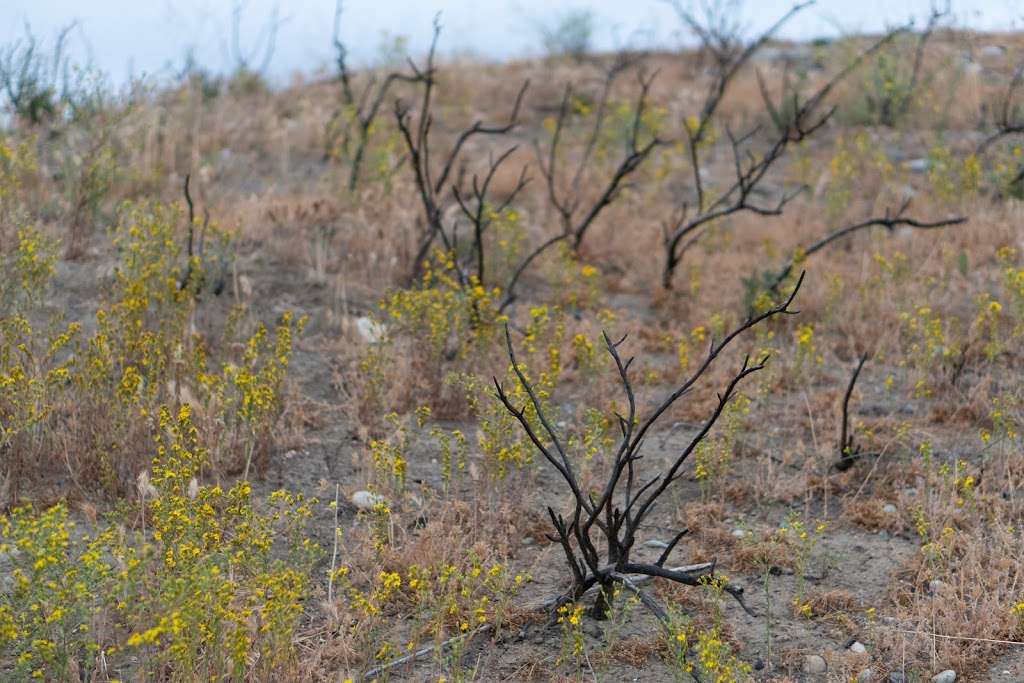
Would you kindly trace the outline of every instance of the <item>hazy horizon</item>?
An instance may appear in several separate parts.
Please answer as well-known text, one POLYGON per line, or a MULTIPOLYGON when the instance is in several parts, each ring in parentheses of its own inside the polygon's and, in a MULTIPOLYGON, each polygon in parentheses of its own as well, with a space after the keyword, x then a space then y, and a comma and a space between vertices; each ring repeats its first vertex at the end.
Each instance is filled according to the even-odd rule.
MULTIPOLYGON (((630 7, 610 0, 550 4, 539 0, 507 0, 490 4, 461 0, 442 0, 432 3, 395 0, 379 3, 347 2, 340 30, 356 65, 371 63, 381 54, 381 47, 399 36, 407 38, 412 55, 426 50, 433 16, 440 11, 443 28, 440 49, 445 54, 472 54, 488 59, 505 59, 536 54, 540 51, 540 26, 550 26, 570 10, 589 9, 595 17, 593 47, 602 51, 628 45, 636 47, 669 47, 683 45, 688 38, 670 5, 662 0, 640 0, 630 7)), ((74 20, 78 24, 69 42, 76 57, 88 61, 118 84, 130 76, 163 76, 182 66, 186 54, 192 51, 198 63, 220 73, 232 65, 229 49, 232 1, 173 0, 129 5, 117 0, 96 0, 85 6, 71 0, 7 0, 14 20, 0 26, 0 45, 21 39, 27 22, 38 39, 50 44, 59 28, 74 20)), ((270 0, 249 0, 241 24, 242 51, 253 51, 264 28, 269 24, 275 5, 280 9, 277 45, 267 75, 279 82, 298 72, 309 74, 332 63, 331 35, 334 12, 334 0, 293 0, 287 3, 270 0)), ((896 13, 881 0, 867 0, 854 4, 838 0, 824 0, 798 14, 779 35, 783 38, 801 40, 850 32, 876 32, 916 16, 920 23, 928 13, 930 0, 907 0, 896 13)), ((1011 0, 952 3, 952 21, 955 25, 989 31, 1006 31, 1024 28, 1024 9, 1011 0)), ((793 5, 789 0, 768 0, 743 4, 742 21, 752 32, 767 27, 793 5)))

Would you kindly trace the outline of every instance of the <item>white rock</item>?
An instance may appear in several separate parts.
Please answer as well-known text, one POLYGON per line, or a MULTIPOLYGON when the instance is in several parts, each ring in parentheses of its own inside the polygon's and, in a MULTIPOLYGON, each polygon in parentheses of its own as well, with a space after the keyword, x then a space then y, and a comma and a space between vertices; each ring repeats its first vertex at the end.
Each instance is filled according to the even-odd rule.
POLYGON ((385 329, 383 325, 370 317, 362 316, 355 319, 356 330, 365 341, 369 343, 376 343, 385 337, 385 329))
POLYGON ((248 298, 252 296, 253 292, 253 284, 251 279, 245 274, 238 276, 238 284, 239 292, 243 297, 248 298))
POLYGON ((896 506, 890 503, 888 503, 883 506, 883 512, 887 514, 896 514, 897 510, 896 506))
POLYGON ((734 537, 742 539, 748 536, 749 532, 741 528, 737 528, 731 533, 734 537))
POLYGON ((360 490, 352 494, 351 499, 352 504, 358 509, 363 510, 372 510, 377 504, 386 502, 383 496, 364 490, 360 490))
POLYGON ((937 674, 931 678, 933 683, 954 683, 957 679, 957 673, 953 670, 946 670, 937 674))
POLYGON ((668 548, 669 544, 664 541, 656 539, 645 541, 644 546, 653 548, 662 549, 668 548))
POLYGON ((857 679, 857 683, 872 683, 874 680, 874 672, 869 668, 863 670, 858 674, 857 679))
POLYGON ((820 655, 811 654, 804 657, 802 668, 803 672, 809 674, 821 674, 827 672, 827 665, 824 659, 820 655))
POLYGON ((914 173, 924 173, 929 169, 930 163, 928 159, 924 158, 918 158, 916 159, 911 159, 905 162, 905 165, 908 170, 914 173))
POLYGON ((852 652, 859 654, 864 654, 866 651, 866 646, 858 641, 854 641, 849 647, 848 649, 852 652))

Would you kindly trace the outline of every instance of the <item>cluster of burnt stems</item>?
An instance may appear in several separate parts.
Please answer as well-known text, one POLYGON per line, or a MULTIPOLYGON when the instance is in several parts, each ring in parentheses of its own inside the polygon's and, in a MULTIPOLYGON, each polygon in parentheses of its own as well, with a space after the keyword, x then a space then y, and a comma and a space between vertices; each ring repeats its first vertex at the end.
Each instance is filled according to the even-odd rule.
MULTIPOLYGON (((357 190, 375 121, 386 112, 389 96, 401 86, 407 97, 393 97, 391 109, 406 151, 396 169, 406 165, 413 178, 422 213, 409 280, 414 283, 432 248, 439 245, 453 255, 454 273, 462 285, 500 286, 502 313, 514 304, 521 278, 538 257, 560 242, 577 252, 597 219, 630 185, 630 179, 658 148, 683 144, 694 190, 663 224, 662 287, 668 291, 687 252, 718 219, 741 213, 778 217, 805 188, 777 192, 774 201, 762 203, 764 181, 790 148, 823 128, 836 111, 824 103, 838 84, 912 26, 906 25, 883 34, 810 93, 801 93, 784 69, 780 99, 773 99, 759 70, 756 74, 770 128, 758 125, 740 133, 724 127, 733 162, 733 178, 714 194, 705 190, 705 152, 717 112, 734 78, 787 21, 813 3, 798 3, 763 33, 746 41, 736 23, 713 13, 700 17, 675 3, 680 18, 702 43, 696 53, 709 77, 699 114, 684 124, 682 139, 661 138, 644 125, 651 87, 658 73, 647 68, 649 54, 625 51, 597 61, 603 76, 583 138, 582 151, 569 157, 563 146, 574 107, 574 86, 568 83, 554 111, 550 140, 533 146, 546 197, 560 229, 529 249, 505 282, 494 282, 485 260, 485 236, 497 216, 511 207, 530 181, 525 165, 511 190, 492 198, 492 181, 519 148, 514 144, 488 158, 485 172, 468 177, 461 157, 474 137, 508 138, 518 129, 529 82, 519 88, 506 121, 490 124, 478 120, 457 133, 443 154, 432 150, 435 94, 439 82, 435 56, 442 26, 435 18, 431 46, 422 65, 409 58, 405 68, 382 75, 351 73, 339 29, 343 6, 336 5, 334 39, 341 102, 330 123, 341 131, 340 145, 349 163, 348 189, 357 190), (594 158, 609 116, 613 87, 630 73, 636 78, 636 94, 630 112, 631 122, 622 151, 602 177, 594 158)), ((603 618, 615 585, 623 586, 660 618, 667 619, 666 610, 638 586, 637 576, 658 577, 693 586, 715 578, 714 562, 669 569, 665 564, 687 529, 678 532, 654 563, 632 560, 638 531, 668 488, 681 477, 684 463, 714 426, 744 378, 764 368, 767 358, 746 359, 718 395, 718 402, 683 449, 657 472, 641 466, 644 439, 671 406, 689 392, 728 346, 744 332, 773 317, 795 314, 792 305, 804 279, 797 266, 830 244, 870 227, 930 229, 965 223, 963 216, 924 220, 909 215, 909 199, 897 208, 823 233, 820 238, 793 251, 790 259, 765 274, 758 286, 772 303, 763 311, 748 303, 745 320, 711 345, 701 365, 646 417, 640 418, 629 373, 632 358, 622 359, 619 350, 626 338, 613 341, 605 334, 603 342, 615 365, 628 410, 615 416, 621 432, 603 485, 597 493, 583 490, 576 470, 533 387, 517 363, 512 335, 506 326, 507 351, 519 384, 529 398, 528 405, 515 405, 496 378, 496 395, 571 493, 570 515, 547 509, 572 576, 572 586, 557 603, 579 599, 592 588, 599 588, 593 615, 603 618)), ((925 47, 945 11, 933 10, 923 30, 916 34, 908 91, 900 99, 876 103, 881 123, 891 123, 905 113, 919 84, 925 47)), ((858 358, 844 396, 835 470, 844 471, 866 455, 849 430, 849 403, 867 355, 858 358)), ((1011 102, 1024 77, 1024 65, 1015 72, 1001 106, 993 107, 995 131, 978 146, 979 153, 1003 136, 1024 132, 1024 122, 1011 102)), ((193 205, 186 177, 185 191, 190 217, 187 254, 193 256, 193 205)), ((723 582, 723 588, 747 610, 741 586, 723 582)))

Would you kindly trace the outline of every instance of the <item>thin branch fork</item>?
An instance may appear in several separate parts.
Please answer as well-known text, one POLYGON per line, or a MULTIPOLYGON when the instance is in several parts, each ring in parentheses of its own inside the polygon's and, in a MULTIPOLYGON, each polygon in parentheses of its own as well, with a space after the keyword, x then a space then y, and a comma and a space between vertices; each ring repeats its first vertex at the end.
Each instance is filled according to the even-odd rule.
POLYGON ((712 222, 740 212, 747 212, 768 216, 780 215, 787 204, 797 197, 802 188, 783 194, 774 206, 761 206, 751 201, 752 196, 774 164, 782 158, 790 145, 808 138, 828 122, 835 111, 834 106, 815 118, 824 100, 837 84, 907 28, 902 27, 891 31, 861 53, 801 104, 795 93, 793 97, 794 111, 792 117, 763 156, 754 159, 749 153, 743 154, 743 145, 757 133, 757 127, 739 138, 727 129, 734 162, 735 180, 716 200, 705 205, 705 193, 701 176, 696 133, 688 128, 690 158, 697 194, 697 203, 692 218, 684 209, 670 229, 666 230, 665 243, 665 262, 662 273, 662 287, 670 290, 675 271, 687 250, 712 222), (747 166, 742 163, 745 155, 747 159, 747 166))
MULTIPOLYGON (((345 109, 349 110, 354 120, 357 139, 355 150, 352 155, 348 181, 348 191, 354 191, 358 184, 366 151, 370 138, 370 132, 392 87, 398 82, 417 83, 421 77, 397 72, 389 72, 381 82, 374 74, 369 74, 361 92, 357 94, 352 83, 352 76, 347 61, 348 50, 340 36, 340 25, 343 8, 343 0, 337 0, 335 10, 332 40, 336 53, 335 59, 340 83, 343 106, 333 113, 327 125, 329 130, 345 117, 345 109)), ((343 146, 347 154, 350 133, 347 129, 344 134, 343 146)), ((324 153, 325 162, 330 156, 331 149, 326 149, 324 153)))
MULTIPOLYGON (((443 159, 437 178, 433 178, 434 166, 431 161, 430 133, 434 118, 431 111, 433 92, 436 82, 435 58, 440 29, 439 20, 435 18, 433 40, 423 69, 409 60, 414 80, 422 84, 422 95, 415 125, 413 124, 409 105, 400 99, 395 101, 394 112, 399 130, 408 151, 415 183, 423 208, 425 221, 414 258, 413 277, 419 274, 423 261, 435 239, 440 237, 447 242, 451 241, 443 234, 442 209, 446 186, 466 143, 475 136, 499 136, 509 134, 518 124, 519 113, 530 81, 525 82, 519 90, 507 121, 500 125, 486 125, 480 119, 461 132, 443 159)), ((498 169, 493 165, 488 175, 492 175, 498 169)), ((502 163, 507 156, 502 156, 497 163, 502 163)))
MULTIPOLYGON (((661 401, 646 419, 638 419, 637 402, 629 375, 632 358, 623 359, 619 351, 626 337, 614 341, 604 334, 606 349, 613 358, 628 406, 626 415, 616 414, 622 438, 610 459, 607 478, 600 492, 583 492, 573 463, 533 387, 516 357, 510 334, 506 326, 506 346, 516 381, 529 398, 524 406, 516 406, 498 379, 494 378, 496 397, 516 420, 533 445, 556 471, 572 495, 572 516, 567 518, 548 509, 555 533, 550 538, 561 545, 573 579, 568 599, 575 600, 597 584, 602 588, 601 596, 594 607, 595 616, 602 617, 613 583, 625 584, 623 576, 633 574, 662 578, 686 585, 698 585, 714 578, 714 564, 693 572, 679 572, 663 567, 672 550, 686 532, 680 531, 655 563, 633 562, 631 555, 639 530, 659 499, 680 476, 684 463, 711 431, 745 378, 764 368, 767 357, 753 363, 748 356, 718 396, 718 402, 695 436, 661 471, 645 474, 639 466, 646 436, 663 414, 692 388, 722 353, 739 335, 771 317, 798 313, 790 308, 803 281, 802 275, 788 298, 768 311, 750 316, 722 339, 711 344, 706 358, 693 374, 661 401), (605 547, 605 552, 599 551, 594 533, 595 528, 605 547)), ((746 609, 742 587, 727 584, 722 588, 746 609)), ((658 617, 664 618, 664 613, 652 598, 640 597, 658 617)))
POLYGON ((780 286, 792 272, 795 266, 832 243, 860 231, 874 227, 883 227, 892 233, 897 227, 907 227, 924 230, 936 229, 967 223, 967 217, 960 216, 932 221, 925 221, 906 216, 906 212, 911 204, 908 198, 893 215, 888 209, 883 216, 870 218, 861 222, 839 228, 827 234, 811 244, 798 250, 786 265, 777 272, 767 283, 767 292, 777 293, 780 286))
POLYGON ((725 18, 708 17, 703 22, 677 0, 672 0, 671 4, 679 17, 701 40, 702 48, 711 53, 716 63, 717 73, 709 88, 695 129, 687 131, 691 150, 704 139, 709 125, 729 86, 739 71, 774 34, 795 15, 814 4, 814 0, 794 4, 788 11, 758 37, 741 49, 738 25, 724 25, 725 18))
MULTIPOLYGON (((1024 62, 1022 62, 1015 71, 1000 107, 1000 112, 996 120, 996 130, 977 147, 976 154, 981 154, 997 141, 1007 136, 1024 134, 1024 118, 1021 114, 1021 106, 1015 103, 1016 92, 1024 79, 1024 62)), ((1022 164, 1012 180, 1008 183, 1011 188, 1024 180, 1024 164, 1022 164)))
POLYGON ((483 240, 484 234, 492 221, 492 216, 499 215, 507 209, 529 183, 531 179, 526 175, 527 167, 523 166, 516 184, 501 202, 493 206, 488 203, 488 193, 492 180, 501 166, 519 148, 513 145, 496 159, 490 157, 488 170, 481 183, 477 175, 472 176, 471 197, 467 197, 458 185, 453 185, 452 189, 454 197, 459 207, 473 228, 473 240, 471 253, 475 255, 477 281, 483 284, 485 272, 484 245, 483 240))
POLYGON ((237 71, 250 71, 250 64, 258 52, 262 49, 263 54, 259 66, 252 72, 258 74, 264 74, 272 61, 276 47, 277 33, 286 20, 279 19, 279 8, 276 3, 272 7, 269 20, 257 36, 249 52, 245 51, 241 45, 241 31, 242 17, 247 7, 248 0, 235 0, 232 5, 231 20, 231 50, 237 71))
POLYGON ((655 135, 642 143, 643 124, 650 88, 657 73, 647 76, 639 74, 639 91, 625 150, 621 159, 596 200, 587 209, 583 208, 582 184, 606 121, 608 105, 612 84, 622 72, 634 63, 635 59, 620 58, 607 71, 594 115, 594 120, 582 155, 565 190, 559 188, 557 169, 561 160, 561 144, 568 121, 573 94, 572 85, 566 86, 546 155, 541 149, 539 143, 534 142, 539 167, 547 185, 549 202, 559 216, 563 232, 571 239, 573 248, 578 249, 586 233, 604 209, 614 202, 625 188, 627 179, 647 160, 655 149, 669 143, 655 135))

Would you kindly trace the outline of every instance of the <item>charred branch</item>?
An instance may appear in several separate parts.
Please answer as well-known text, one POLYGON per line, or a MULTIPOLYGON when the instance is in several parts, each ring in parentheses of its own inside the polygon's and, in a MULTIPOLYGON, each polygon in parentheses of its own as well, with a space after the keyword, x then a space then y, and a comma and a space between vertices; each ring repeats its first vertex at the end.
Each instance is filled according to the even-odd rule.
POLYGON ((620 56, 606 72, 593 120, 582 155, 566 187, 560 187, 558 170, 563 160, 561 146, 568 125, 574 89, 571 85, 565 88, 546 154, 536 142, 538 164, 547 186, 549 202, 558 214, 563 233, 570 238, 574 249, 578 249, 586 233, 604 209, 616 200, 627 186, 626 181, 649 157, 654 150, 667 142, 653 134, 645 141, 643 120, 647 108, 650 88, 656 73, 649 76, 639 75, 639 92, 635 101, 632 119, 623 154, 597 199, 587 207, 584 202, 583 182, 589 171, 603 130, 607 124, 608 106, 612 87, 617 78, 637 60, 632 56, 620 56))
POLYGON ((792 115, 769 148, 760 155, 753 155, 745 145, 758 133, 758 127, 738 137, 727 129, 734 164, 735 180, 713 201, 707 201, 701 178, 698 130, 688 127, 690 140, 689 151, 697 197, 692 216, 687 204, 683 204, 676 221, 665 233, 665 261, 662 273, 662 287, 671 290, 674 274, 687 248, 714 221, 742 212, 771 216, 780 215, 787 204, 799 194, 800 190, 784 192, 774 204, 762 205, 753 201, 753 196, 774 165, 783 157, 790 145, 803 141, 825 125, 834 112, 834 107, 818 115, 821 104, 838 83, 895 37, 902 29, 897 29, 884 36, 860 54, 803 102, 793 93, 792 115))
POLYGON ((354 140, 354 149, 351 154, 348 187, 349 191, 354 191, 358 186, 365 154, 370 141, 373 126, 392 87, 399 82, 417 82, 417 77, 391 71, 380 81, 376 75, 369 74, 366 82, 358 93, 353 85, 353 78, 347 62, 348 51, 340 36, 340 25, 343 7, 343 0, 338 0, 335 10, 332 40, 336 54, 335 60, 341 92, 342 104, 332 115, 327 125, 327 148, 324 153, 324 161, 332 156, 335 137, 331 132, 342 128, 341 148, 347 153, 354 140))
MULTIPOLYGON (((526 405, 516 406, 500 382, 494 377, 496 397, 516 420, 535 448, 558 474, 571 495, 572 516, 567 518, 548 509, 555 532, 551 539, 561 544, 574 585, 567 596, 575 600, 594 585, 600 585, 605 601, 612 591, 604 590, 617 582, 635 592, 654 614, 664 619, 664 611, 652 600, 626 583, 623 577, 630 574, 661 578, 687 585, 698 585, 714 578, 714 563, 691 572, 667 569, 663 566, 671 551, 686 532, 680 530, 655 564, 633 562, 631 555, 639 530, 662 496, 682 475, 683 465, 712 429, 745 378, 765 368, 766 357, 753 363, 748 356, 719 394, 717 403, 696 434, 668 463, 657 471, 642 466, 644 440, 661 417, 681 398, 692 390, 726 348, 741 334, 773 316, 796 314, 791 306, 802 282, 802 276, 786 300, 761 314, 750 316, 720 340, 711 344, 705 359, 692 375, 662 400, 646 418, 639 419, 636 398, 629 372, 633 359, 623 359, 619 351, 626 338, 614 341, 604 334, 605 348, 614 361, 627 406, 626 414, 616 414, 620 432, 618 446, 610 455, 608 472, 603 487, 593 492, 583 492, 572 460, 516 356, 510 335, 506 327, 506 347, 517 382, 529 397, 526 405)), ((744 607, 742 588, 725 583, 724 589, 744 607)))
POLYGON ((843 399, 840 437, 839 446, 839 459, 835 464, 835 468, 839 471, 847 471, 862 454, 860 445, 856 444, 849 428, 849 403, 858 377, 868 357, 868 353, 863 353, 852 374, 843 399))
POLYGON ((834 230, 813 243, 804 247, 798 248, 787 264, 767 280, 767 291, 775 294, 790 275, 798 264, 802 264, 806 259, 832 243, 860 231, 874 227, 883 227, 891 233, 898 227, 906 227, 923 230, 937 229, 966 223, 968 217, 960 216, 932 221, 924 221, 904 215, 911 204, 908 198, 893 215, 888 209, 882 217, 875 217, 834 230))
MULTIPOLYGON (((411 59, 409 63, 413 73, 412 80, 421 85, 422 91, 419 108, 414 119, 408 104, 401 100, 396 100, 394 110, 398 127, 407 150, 417 191, 424 213, 424 223, 414 257, 413 278, 418 274, 432 244, 440 237, 449 246, 454 240, 444 234, 442 219, 443 202, 457 184, 449 185, 450 177, 464 147, 468 141, 477 136, 502 136, 511 132, 518 124, 519 113, 529 82, 524 83, 518 93, 507 121, 499 125, 488 125, 479 120, 461 132, 442 160, 435 180, 435 166, 431 160, 431 130, 434 119, 432 111, 433 93, 437 83, 435 66, 436 48, 440 32, 439 20, 435 19, 433 37, 425 64, 421 69, 411 59)), ((490 176, 498 169, 493 164, 490 176)), ((503 155, 498 164, 508 157, 503 155)), ((468 278, 463 271, 460 277, 468 278)))

